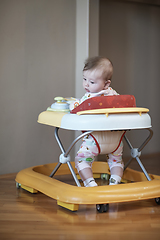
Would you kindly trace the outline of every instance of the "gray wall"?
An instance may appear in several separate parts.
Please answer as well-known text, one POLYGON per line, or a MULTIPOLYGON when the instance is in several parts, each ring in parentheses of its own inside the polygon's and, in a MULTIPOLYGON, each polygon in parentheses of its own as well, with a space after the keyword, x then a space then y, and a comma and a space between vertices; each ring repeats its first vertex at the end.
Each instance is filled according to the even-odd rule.
MULTIPOLYGON (((48 126, 37 124, 37 118, 39 113, 47 108, 52 103, 55 96, 74 96, 75 40, 75 20, 76 4, 75 0, 1 0, 0 3, 0 107, 1 111, 0 124, 0 174, 14 172, 16 172, 26 167, 36 165, 58 161, 60 151, 54 138, 54 128, 48 126)), ((68 131, 61 134, 66 146, 70 143, 73 137, 73 133, 68 131)))
MULTIPOLYGON (((57 162, 60 151, 58 146, 54 138, 54 128, 45 125, 41 125, 37 123, 38 114, 44 110, 52 103, 55 96, 71 96, 80 95, 80 91, 76 92, 78 84, 75 80, 75 66, 81 57, 77 53, 83 49, 81 42, 77 45, 77 37, 81 28, 89 30, 84 37, 88 45, 89 55, 98 50, 97 44, 99 40, 99 49, 100 55, 105 55, 113 61, 115 70, 112 85, 120 94, 134 94, 137 100, 137 105, 139 105, 150 108, 154 133, 154 137, 144 152, 148 153, 159 152, 159 136, 160 130, 159 126, 160 118, 158 113, 160 100, 159 93, 159 81, 160 72, 159 68, 160 56, 160 49, 159 45, 160 39, 160 8, 147 5, 128 3, 122 2, 100 1, 100 14, 96 13, 96 18, 93 18, 99 0, 90 0, 95 3, 91 7, 93 15, 88 15, 89 7, 88 0, 4 0, 0 0, 0 107, 1 111, 0 120, 0 174, 15 172, 27 167, 52 162, 57 162), (76 13, 82 11, 79 16, 83 16, 85 5, 86 7, 86 25, 88 16, 90 19, 89 26, 85 26, 85 22, 77 26, 76 13), (93 37, 93 33, 98 32, 98 21, 99 23, 99 39, 93 37), (78 5, 82 4, 81 8, 77 10, 78 5)), ((73 131, 61 131, 60 135, 66 148, 73 139, 74 135, 73 131)), ((130 136, 137 146, 137 139, 141 142, 143 134, 138 137, 135 133, 130 136)))
MULTIPOLYGON (((121 94, 133 94, 136 98, 137 106, 146 107, 150 109, 150 114, 152 118, 152 122, 154 134, 152 139, 143 152, 148 153, 160 152, 160 143, 159 139, 160 133, 160 115, 159 110, 160 96, 159 92, 160 88, 159 80, 160 76, 160 7, 145 4, 141 4, 113 1, 100 0, 99 47, 100 55, 104 55, 112 60, 114 67, 114 73, 112 81, 112 86, 121 94)), ((133 145, 138 148, 146 136, 145 131, 136 131, 129 134, 130 135, 133 145)))

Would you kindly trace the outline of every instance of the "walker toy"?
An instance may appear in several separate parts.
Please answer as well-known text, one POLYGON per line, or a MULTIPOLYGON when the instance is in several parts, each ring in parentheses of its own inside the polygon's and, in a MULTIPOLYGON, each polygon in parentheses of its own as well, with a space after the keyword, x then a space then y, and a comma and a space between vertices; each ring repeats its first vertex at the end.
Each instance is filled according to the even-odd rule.
MULTIPOLYGON (((96 204, 97 212, 106 212, 108 209, 109 203, 135 201, 154 198, 157 204, 160 204, 160 176, 148 174, 140 159, 141 151, 151 139, 153 134, 151 127, 151 119, 148 113, 149 109, 136 107, 135 98, 131 95, 120 95, 116 96, 106 96, 89 98, 69 113, 68 102, 73 100, 71 99, 65 99, 60 97, 56 98, 57 102, 52 105, 45 111, 40 114, 38 118, 39 123, 55 127, 55 137, 62 152, 58 163, 54 163, 31 167, 20 171, 16 177, 16 185, 32 193, 40 192, 52 198, 57 200, 57 204, 72 211, 77 211, 80 204, 96 204), (106 185, 94 187, 82 187, 79 181, 79 176, 77 173, 74 162, 71 162, 69 154, 75 144, 86 135, 96 131, 108 131, 111 137, 120 138, 124 136, 124 138, 131 151, 131 159, 126 163, 122 181, 126 184, 112 185, 106 185), (134 148, 126 136, 126 131, 136 129, 144 129, 150 133, 139 148, 134 148), (66 151, 65 150, 58 134, 59 128, 70 130, 81 130, 82 132, 71 144, 66 151), (75 182, 75 186, 60 181, 54 178, 54 176, 71 174, 75 182), (129 168, 128 167, 132 159, 136 159, 142 170, 142 172, 136 171, 129 168)), ((108 164, 105 162, 98 161, 93 163, 92 167, 94 178, 106 178, 110 174, 108 164)))

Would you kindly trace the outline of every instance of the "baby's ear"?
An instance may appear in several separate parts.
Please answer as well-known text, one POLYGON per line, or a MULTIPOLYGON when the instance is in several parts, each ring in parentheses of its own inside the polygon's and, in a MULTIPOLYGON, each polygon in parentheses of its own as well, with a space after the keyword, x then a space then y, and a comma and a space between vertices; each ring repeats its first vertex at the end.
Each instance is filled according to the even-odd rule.
POLYGON ((106 80, 105 83, 104 89, 107 89, 110 85, 111 84, 111 80, 106 80))

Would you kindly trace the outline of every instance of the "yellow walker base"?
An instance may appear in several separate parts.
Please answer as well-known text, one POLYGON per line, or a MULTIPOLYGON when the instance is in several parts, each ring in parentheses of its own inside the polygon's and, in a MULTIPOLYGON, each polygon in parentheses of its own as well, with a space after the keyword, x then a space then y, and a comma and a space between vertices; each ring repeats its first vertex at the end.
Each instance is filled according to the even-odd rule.
MULTIPOLYGON (((82 111, 75 114, 60 110, 50 109, 41 113, 38 118, 39 123, 55 127, 55 137, 62 152, 58 163, 47 164, 28 168, 20 171, 16 177, 17 187, 21 186, 21 188, 33 193, 40 192, 52 198, 57 200, 57 204, 72 211, 77 211, 80 204, 96 204, 97 206, 106 205, 110 203, 125 202, 155 198, 157 203, 160 204, 160 176, 148 174, 145 169, 139 158, 141 151, 150 140, 153 133, 151 129, 151 119, 148 113, 149 110, 144 108, 128 107, 126 108, 107 108, 103 109, 82 111), (100 186, 94 187, 82 187, 77 177, 77 171, 73 162, 70 162, 70 158, 69 153, 75 144, 86 135, 96 131, 122 131, 133 130, 136 129, 145 129, 149 130, 150 134, 139 148, 133 148, 125 134, 124 137, 131 151, 131 158, 125 166, 125 170, 123 176, 123 180, 126 184, 100 186), (58 128, 70 130, 83 130, 84 132, 72 142, 69 148, 65 151, 58 135, 58 128), (65 175, 71 173, 77 185, 71 185, 55 179, 57 175, 65 175), (127 168, 134 157, 136 159, 142 170, 142 172, 140 172, 127 168)), ((105 162, 94 162, 92 166, 93 174, 94 178, 99 178, 106 174, 110 174, 108 164, 105 162)), ((100 209, 96 208, 100 212, 105 212, 107 208, 100 209)))
MULTIPOLYGON (((101 204, 132 201, 156 198, 159 198, 160 194, 160 176, 149 174, 149 175, 152 180, 148 181, 143 173, 128 168, 124 171, 123 180, 128 183, 111 186, 108 185, 89 188, 74 186, 60 181, 50 177, 49 176, 55 166, 56 167, 57 163, 48 164, 32 167, 22 170, 17 174, 16 178, 16 182, 24 189, 28 191, 33 193, 40 192, 52 198, 57 200, 57 204, 63 207, 72 211, 77 211, 79 207, 79 204, 101 204)), ((93 162, 93 169, 94 177, 100 178, 102 174, 109 174, 109 168, 107 162, 93 162)), ((70 171, 67 164, 63 164, 54 176, 70 174, 70 171)), ((77 174, 74 163, 71 163, 74 170, 77 174)))

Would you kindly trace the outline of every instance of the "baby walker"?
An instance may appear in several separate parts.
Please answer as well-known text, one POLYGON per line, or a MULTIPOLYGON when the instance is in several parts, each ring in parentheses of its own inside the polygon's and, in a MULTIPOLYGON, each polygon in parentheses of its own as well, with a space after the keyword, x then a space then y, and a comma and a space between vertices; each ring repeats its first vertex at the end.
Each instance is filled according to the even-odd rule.
MULTIPOLYGON (((38 118, 39 123, 55 127, 55 137, 62 152, 58 163, 54 163, 31 167, 20 171, 16 177, 16 185, 32 193, 41 192, 50 197, 57 200, 57 204, 72 211, 77 211, 80 204, 96 204, 97 210, 99 212, 106 212, 108 209, 109 203, 133 201, 147 199, 155 198, 157 204, 160 204, 160 176, 148 174, 140 159, 141 151, 151 139, 153 134, 151 127, 151 119, 148 113, 149 109, 136 107, 134 95, 118 95, 116 96, 103 96, 90 98, 83 102, 77 107, 70 112, 69 113, 68 102, 73 100, 59 97, 56 98, 57 102, 53 104, 45 111, 41 113, 38 118), (131 158, 125 165, 123 177, 125 184, 100 186, 94 187, 82 187, 79 181, 79 176, 77 173, 74 162, 71 162, 69 153, 75 144, 86 135, 95 131, 107 131, 113 137, 117 137, 117 133, 119 139, 124 136, 124 138, 130 148, 131 158), (150 133, 139 148, 134 148, 125 134, 127 130, 133 130, 136 129, 145 129, 150 133), (80 130, 82 132, 71 144, 67 150, 65 150, 58 134, 59 128, 70 130, 80 130), (55 179, 54 176, 70 174, 71 172, 76 185, 71 185, 55 179), (132 159, 136 159, 142 170, 142 173, 129 168, 128 167, 132 159)), ((110 175, 108 164, 105 162, 98 161, 93 163, 92 167, 94 178, 106 178, 109 173, 110 175)))

